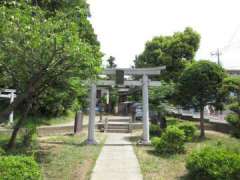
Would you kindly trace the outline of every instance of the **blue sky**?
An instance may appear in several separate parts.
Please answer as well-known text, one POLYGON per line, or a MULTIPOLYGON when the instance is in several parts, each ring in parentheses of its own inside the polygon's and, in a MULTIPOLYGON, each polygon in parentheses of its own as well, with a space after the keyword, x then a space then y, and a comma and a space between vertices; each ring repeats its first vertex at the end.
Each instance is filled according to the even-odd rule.
POLYGON ((183 31, 185 27, 189 26, 193 28, 201 34, 201 41, 200 48, 195 59, 209 59, 213 61, 217 61, 217 58, 209 55, 218 48, 222 49, 221 62, 225 68, 232 69, 240 69, 240 9, 239 11, 240 3, 238 0, 157 0, 88 0, 92 16, 91 21, 102 47, 102 52, 104 52, 107 57, 111 55, 116 57, 116 61, 119 67, 130 67, 133 63, 134 56, 143 52, 145 42, 152 39, 154 36, 165 35, 170 35, 177 31, 183 31))

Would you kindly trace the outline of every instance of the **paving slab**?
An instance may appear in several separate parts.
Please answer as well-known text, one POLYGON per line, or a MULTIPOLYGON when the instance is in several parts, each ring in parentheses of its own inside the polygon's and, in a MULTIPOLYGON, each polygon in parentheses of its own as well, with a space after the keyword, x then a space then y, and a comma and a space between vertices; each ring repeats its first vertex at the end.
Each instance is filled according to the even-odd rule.
POLYGON ((94 168, 91 176, 91 180, 142 180, 143 178, 141 173, 139 164, 136 156, 134 152, 133 147, 129 139, 132 135, 128 133, 107 133, 107 138, 104 146, 97 160, 96 164, 94 168))

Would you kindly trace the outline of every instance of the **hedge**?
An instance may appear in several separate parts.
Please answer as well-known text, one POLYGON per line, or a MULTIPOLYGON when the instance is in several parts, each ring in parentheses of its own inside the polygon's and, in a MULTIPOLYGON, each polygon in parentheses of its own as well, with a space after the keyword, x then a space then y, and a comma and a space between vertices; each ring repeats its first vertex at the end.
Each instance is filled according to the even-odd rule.
POLYGON ((40 168, 39 166, 32 157, 18 156, 0 156, 0 180, 39 180, 41 177, 40 168))
POLYGON ((235 180, 240 179, 240 155, 220 147, 206 147, 198 151, 194 151, 187 159, 187 163, 186 166, 189 171, 189 176, 190 174, 191 179, 200 180, 235 180))
POLYGON ((155 147, 156 151, 162 154, 169 154, 180 153, 184 151, 184 144, 185 138, 184 131, 175 126, 168 126, 166 130, 162 135, 161 138, 154 138, 152 141, 152 142, 155 147))

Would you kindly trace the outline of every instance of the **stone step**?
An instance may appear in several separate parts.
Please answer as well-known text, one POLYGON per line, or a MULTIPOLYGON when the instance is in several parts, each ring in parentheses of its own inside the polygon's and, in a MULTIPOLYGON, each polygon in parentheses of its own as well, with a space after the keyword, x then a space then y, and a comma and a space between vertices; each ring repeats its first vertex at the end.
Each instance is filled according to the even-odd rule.
POLYGON ((127 129, 107 129, 107 132, 112 133, 129 133, 129 130, 127 129))
POLYGON ((108 124, 108 129, 127 129, 128 131, 129 127, 130 126, 109 126, 108 124))
POLYGON ((108 123, 108 125, 113 126, 129 126, 129 123, 110 123, 112 122, 108 123))
POLYGON ((124 124, 126 125, 127 124, 128 126, 129 122, 119 122, 115 121, 111 121, 107 123, 110 124, 121 124, 119 125, 124 124))
POLYGON ((108 119, 108 122, 130 122, 130 119, 108 119))

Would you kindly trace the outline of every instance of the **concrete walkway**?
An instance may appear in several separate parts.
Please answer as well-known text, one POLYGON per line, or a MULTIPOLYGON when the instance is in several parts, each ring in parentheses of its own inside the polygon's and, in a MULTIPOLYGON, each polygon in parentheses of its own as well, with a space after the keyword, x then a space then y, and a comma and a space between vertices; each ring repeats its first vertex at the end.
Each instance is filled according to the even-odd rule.
POLYGON ((107 135, 107 139, 100 155, 97 161, 91 177, 91 180, 141 180, 143 179, 138 162, 131 143, 128 138, 131 137, 131 134, 119 133, 108 133, 107 135))

